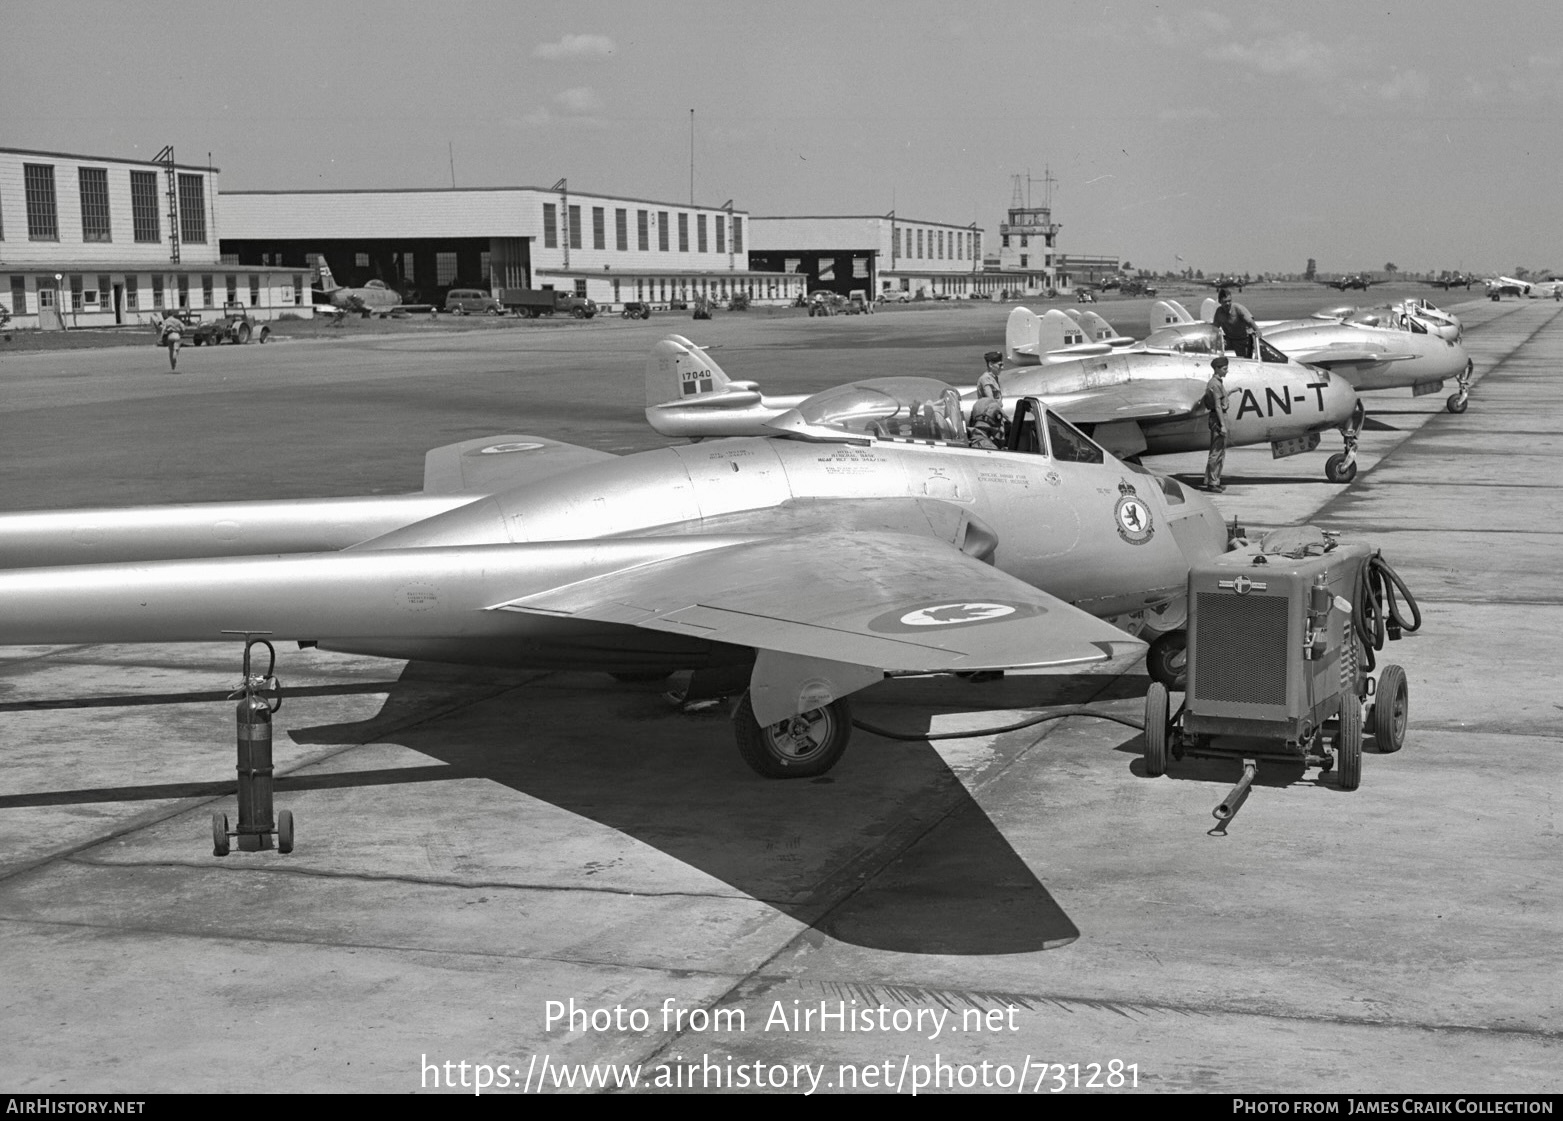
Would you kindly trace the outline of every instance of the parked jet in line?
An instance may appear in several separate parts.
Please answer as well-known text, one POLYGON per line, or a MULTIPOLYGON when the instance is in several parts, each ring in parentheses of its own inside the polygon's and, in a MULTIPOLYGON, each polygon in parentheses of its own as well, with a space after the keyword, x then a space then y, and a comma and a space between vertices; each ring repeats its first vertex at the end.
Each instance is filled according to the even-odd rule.
MULTIPOLYGON (((1171 681, 1182 653, 1187 569, 1226 547, 1222 514, 1202 495, 1118 461, 1045 406, 1021 401, 1007 448, 968 448, 958 393, 931 378, 888 378, 821 395, 776 419, 769 436, 672 447, 621 457, 532 435, 493 436, 429 451, 420 495, 0 515, 0 645, 219 641, 238 632, 379 657, 636 674, 693 670, 692 692, 744 696, 733 718, 744 761, 765 777, 818 776, 838 762, 852 731, 847 696, 887 676, 1086 664, 1133 652, 1158 635, 1151 669, 1171 681)), ((681 349, 661 343, 658 358, 675 365, 681 349)))
POLYGON ((1531 282, 1504 276, 1496 276, 1483 280, 1488 298, 1496 300, 1503 296, 1508 295, 1523 297, 1530 295, 1533 286, 1531 282))
MULTIPOLYGON (((1346 321, 1339 313, 1343 308, 1308 319, 1259 323, 1263 341, 1296 362, 1337 372, 1360 392, 1410 387, 1415 396, 1438 392, 1451 377, 1457 381, 1459 390, 1446 401, 1449 412, 1460 413, 1466 411, 1474 366, 1460 340, 1457 320, 1451 333, 1446 312, 1435 322, 1409 308, 1379 324, 1346 321)), ((1153 329, 1170 318, 1178 322, 1159 329, 1197 333, 1210 324, 1195 319, 1176 301, 1157 301, 1149 318, 1153 329)), ((1205 301, 1201 315, 1213 315, 1214 301, 1205 301)))
MULTIPOLYGON (((1099 315, 1079 313, 1079 322, 1054 308, 1040 317, 1024 307, 1012 310, 1006 329, 1006 365, 1000 377, 1007 409, 1019 398, 1036 397, 1120 458, 1205 450, 1209 447, 1209 417, 1201 402, 1219 344, 1214 326, 1173 332, 1130 346, 1099 315), (1089 315, 1097 340, 1087 339, 1084 324, 1089 315)), ((1292 362, 1271 348, 1258 360, 1231 359, 1226 383, 1231 398, 1230 445, 1270 444, 1276 458, 1317 448, 1323 430, 1341 429, 1345 448, 1326 462, 1326 476, 1345 483, 1356 474, 1355 449, 1362 416, 1355 392, 1344 379, 1292 362)), ((647 365, 647 419, 659 433, 693 438, 758 434, 776 426, 779 415, 815 399, 764 397, 754 382, 732 380, 710 357, 681 336, 661 341, 647 365)), ((970 403, 975 387, 965 387, 960 395, 970 403)))

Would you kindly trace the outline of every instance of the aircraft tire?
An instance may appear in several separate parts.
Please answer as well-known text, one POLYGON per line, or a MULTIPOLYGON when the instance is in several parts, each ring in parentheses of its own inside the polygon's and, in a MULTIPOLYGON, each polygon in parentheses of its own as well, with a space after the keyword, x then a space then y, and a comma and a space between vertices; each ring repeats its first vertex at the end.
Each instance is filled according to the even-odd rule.
POLYGON ((1407 678, 1403 670, 1398 664, 1385 665, 1379 676, 1372 713, 1371 728, 1377 751, 1384 754, 1397 752, 1403 747, 1409 711, 1407 678))
POLYGON ((852 730, 850 709, 845 699, 838 699, 824 707, 767 727, 758 726, 747 691, 733 717, 735 736, 740 754, 746 763, 762 777, 777 779, 817 777, 824 774, 834 767, 845 752, 852 730))
POLYGON ((277 824, 277 845, 279 854, 288 854, 293 851, 294 843, 294 824, 292 812, 288 810, 283 810, 278 813, 277 824))
POLYGON ((1165 773, 1168 760, 1168 723, 1169 703, 1168 690, 1160 681, 1151 684, 1146 695, 1144 735, 1145 745, 1145 770, 1148 777, 1156 777, 1165 773))
POLYGON ((1335 483, 1350 483, 1357 475, 1357 466, 1354 462, 1346 465, 1344 453, 1338 453, 1328 458, 1325 467, 1325 473, 1328 480, 1335 483))
POLYGON ((1355 696, 1348 693, 1342 697, 1342 704, 1333 744, 1337 758, 1337 782, 1342 791, 1351 791, 1357 789, 1360 783, 1362 750, 1362 717, 1360 704, 1355 696))
POLYGON ((1168 632, 1153 640, 1146 654, 1146 665, 1148 676, 1168 690, 1185 691, 1187 682, 1187 632, 1182 630, 1168 632))
POLYGON ((220 857, 228 855, 230 848, 228 833, 228 820, 226 815, 221 813, 212 813, 213 855, 220 857))
POLYGON ((1447 410, 1453 414, 1462 414, 1468 409, 1468 399, 1463 399, 1461 394, 1457 393, 1452 395, 1447 399, 1446 406, 1447 410))

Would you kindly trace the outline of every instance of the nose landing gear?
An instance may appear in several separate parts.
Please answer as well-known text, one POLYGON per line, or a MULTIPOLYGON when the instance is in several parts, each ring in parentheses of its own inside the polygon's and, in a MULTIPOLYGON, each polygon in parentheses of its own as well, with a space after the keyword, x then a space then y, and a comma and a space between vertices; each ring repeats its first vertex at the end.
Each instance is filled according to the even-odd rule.
POLYGON ((1464 372, 1457 378, 1458 391, 1449 397, 1446 403, 1447 410, 1453 414, 1460 414, 1465 412, 1468 406, 1469 388, 1474 369, 1474 362, 1468 359, 1464 372))
POLYGON ((1325 473, 1328 480, 1335 483, 1350 483, 1357 474, 1356 454, 1360 433, 1365 417, 1365 407, 1359 399, 1349 422, 1341 428, 1344 446, 1343 452, 1332 456, 1326 461, 1325 473))

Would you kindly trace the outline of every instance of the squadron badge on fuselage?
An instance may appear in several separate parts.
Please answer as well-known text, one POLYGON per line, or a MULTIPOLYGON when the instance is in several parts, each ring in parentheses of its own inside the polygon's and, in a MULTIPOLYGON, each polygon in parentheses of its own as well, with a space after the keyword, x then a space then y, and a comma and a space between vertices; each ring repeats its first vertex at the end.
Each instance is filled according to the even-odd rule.
POLYGON ((1147 543, 1154 536, 1154 527, 1150 507, 1144 500, 1138 497, 1133 486, 1125 482, 1119 484, 1120 496, 1115 508, 1116 525, 1119 536, 1128 543, 1137 545, 1147 543))

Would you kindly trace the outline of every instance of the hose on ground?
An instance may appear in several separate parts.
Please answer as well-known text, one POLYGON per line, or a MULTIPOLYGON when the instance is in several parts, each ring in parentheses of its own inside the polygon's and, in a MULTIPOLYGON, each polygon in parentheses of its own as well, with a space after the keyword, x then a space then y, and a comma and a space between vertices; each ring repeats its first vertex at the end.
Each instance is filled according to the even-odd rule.
POLYGON ((994 735, 1015 731, 1053 720, 1074 716, 1092 717, 1116 722, 1138 730, 1144 730, 1142 721, 1096 710, 1086 706, 1071 706, 1014 723, 996 728, 934 734, 924 733, 898 733, 855 719, 851 722, 855 728, 892 740, 906 742, 920 742, 994 735))

